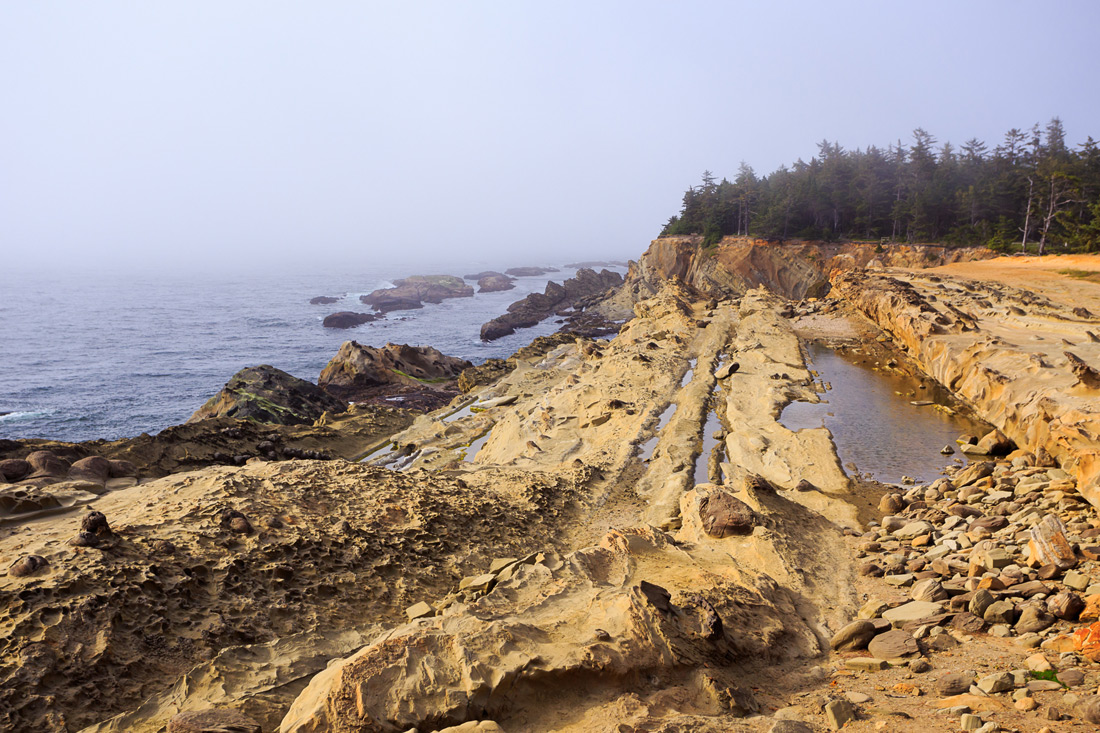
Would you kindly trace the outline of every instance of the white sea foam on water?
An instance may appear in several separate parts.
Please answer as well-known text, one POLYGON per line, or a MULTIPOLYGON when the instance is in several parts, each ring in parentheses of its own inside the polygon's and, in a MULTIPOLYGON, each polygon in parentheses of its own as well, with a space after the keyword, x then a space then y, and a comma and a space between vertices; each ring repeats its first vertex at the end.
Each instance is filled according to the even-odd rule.
POLYGON ((56 410, 37 410, 35 411, 17 411, 0 414, 0 422, 14 422, 24 420, 31 420, 56 414, 56 410))

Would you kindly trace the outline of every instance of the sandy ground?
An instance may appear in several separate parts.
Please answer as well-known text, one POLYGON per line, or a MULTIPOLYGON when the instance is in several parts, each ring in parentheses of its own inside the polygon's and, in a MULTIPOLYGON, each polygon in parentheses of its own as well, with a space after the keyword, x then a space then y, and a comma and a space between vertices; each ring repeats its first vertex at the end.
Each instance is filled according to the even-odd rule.
POLYGON ((1100 282, 1071 277, 1060 272, 1068 269, 1100 272, 1100 254, 1078 254, 1074 255, 1022 256, 1003 257, 987 260, 956 263, 923 271, 933 273, 953 275, 981 281, 994 281, 1042 293, 1053 301, 1073 307, 1083 306, 1096 313, 1100 313, 1100 282))

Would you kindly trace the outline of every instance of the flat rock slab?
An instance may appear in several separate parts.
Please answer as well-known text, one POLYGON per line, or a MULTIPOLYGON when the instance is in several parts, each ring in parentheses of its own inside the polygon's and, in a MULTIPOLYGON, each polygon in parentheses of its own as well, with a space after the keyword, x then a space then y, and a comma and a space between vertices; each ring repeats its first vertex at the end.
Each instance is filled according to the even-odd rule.
POLYGON ((874 637, 868 644, 868 650, 873 657, 880 659, 895 659, 919 653, 919 648, 917 642, 910 633, 897 628, 874 637))
POLYGON ((912 601, 882 613, 882 618, 888 620, 897 628, 914 621, 944 613, 944 607, 938 603, 923 601, 912 601))

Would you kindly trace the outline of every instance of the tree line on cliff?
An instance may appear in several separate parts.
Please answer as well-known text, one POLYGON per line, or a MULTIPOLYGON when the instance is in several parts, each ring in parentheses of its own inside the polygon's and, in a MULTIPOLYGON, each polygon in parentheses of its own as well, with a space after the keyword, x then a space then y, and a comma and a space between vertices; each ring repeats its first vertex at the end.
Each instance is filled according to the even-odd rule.
POLYGON ((932 135, 918 127, 911 143, 851 150, 825 140, 818 144, 818 154, 808 162, 801 160, 761 178, 743 161, 735 179, 718 181, 706 170, 701 185, 686 190, 680 215, 670 218, 661 235, 702 235, 707 246, 729 234, 773 239, 874 240, 897 242, 939 242, 950 246, 983 245, 999 250, 1050 251, 1100 251, 1100 145, 1091 138, 1072 149, 1066 142, 1063 124, 1056 116, 1042 129, 1037 123, 1028 133, 1013 127, 991 151, 985 142, 972 138, 956 149, 949 141, 939 145, 932 135))

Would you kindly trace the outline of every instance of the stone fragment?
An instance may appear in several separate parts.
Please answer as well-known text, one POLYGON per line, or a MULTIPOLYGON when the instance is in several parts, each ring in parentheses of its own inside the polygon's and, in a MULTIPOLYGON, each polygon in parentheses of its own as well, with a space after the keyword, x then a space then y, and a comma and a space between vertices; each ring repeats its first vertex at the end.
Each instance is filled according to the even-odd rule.
POLYGON ((962 470, 953 477, 952 482, 953 488, 958 489, 971 484, 985 477, 992 475, 995 467, 992 462, 985 461, 971 464, 962 470))
POLYGON ((854 691, 845 692, 845 697, 852 703, 856 705, 866 704, 874 699, 870 695, 854 691))
POLYGON ((721 538, 750 533, 756 523, 756 513, 744 502, 725 491, 715 490, 700 499, 699 505, 699 516, 703 529, 709 537, 721 538))
POLYGON ((459 590, 466 590, 474 592, 486 591, 496 580, 495 574, 491 573, 486 573, 474 576, 468 576, 462 579, 459 584, 459 590))
POLYGON ((167 726, 168 733, 261 733, 261 725, 250 717, 233 710, 203 710, 178 713, 172 717, 167 726))
POLYGON ((1050 680, 1032 680, 1027 683, 1026 688, 1029 692, 1042 692, 1059 690, 1063 689, 1062 685, 1057 682, 1050 680))
POLYGON ((887 515, 893 515, 902 510, 905 505, 903 500, 900 494, 892 493, 887 493, 882 496, 878 505, 879 511, 887 515))
POLYGON ((927 659, 921 658, 917 658, 910 661, 908 666, 911 672, 918 674, 926 673, 932 669, 932 665, 927 659))
POLYGON ((915 583, 910 590, 910 597, 915 601, 938 602, 947 600, 949 595, 940 582, 937 580, 931 578, 915 583))
POLYGON ((1070 571, 1065 574, 1062 581, 1064 585, 1073 590, 1078 591, 1083 591, 1090 585, 1090 580, 1088 576, 1082 573, 1075 571, 1070 571))
POLYGON ((1100 695, 1095 695, 1080 701, 1074 710, 1080 718, 1092 724, 1100 725, 1100 695))
POLYGON ((956 615, 951 623, 952 627, 969 634, 977 633, 983 630, 986 624, 981 617, 969 612, 963 612, 956 615))
POLYGON ((1001 672, 988 675, 979 679, 976 684, 979 689, 988 694, 1010 691, 1014 688, 1014 680, 1012 674, 1007 672, 1001 672))
POLYGON ((851 651, 866 648, 867 644, 876 634, 875 625, 868 620, 860 619, 848 624, 837 632, 831 639, 830 645, 833 650, 840 651, 851 651))
POLYGON ((1072 636, 1073 646, 1073 651, 1077 652, 1094 662, 1100 662, 1100 622, 1095 622, 1090 625, 1082 627, 1076 630, 1072 636))
POLYGON ((960 716, 960 721, 959 725, 961 730, 966 731, 976 731, 982 726, 983 722, 977 715, 966 713, 960 716))
POLYGON ((899 629, 895 629, 873 637, 867 645, 869 653, 876 658, 890 660, 916 654, 920 651, 917 642, 910 633, 899 629))
POLYGON ((1057 673, 1057 677, 1058 681, 1071 688, 1081 686, 1085 681, 1085 676, 1082 670, 1075 668, 1069 668, 1061 671, 1057 673))
POLYGON ((988 606, 983 615, 983 619, 988 623, 993 624, 1002 624, 1011 625, 1015 621, 1017 613, 1015 605, 1009 601, 996 601, 988 606))
POLYGON ((994 596, 987 589, 980 589, 975 591, 967 607, 969 612, 974 615, 980 617, 984 617, 985 612, 988 608, 995 600, 994 596))
POLYGON ((846 668, 860 671, 878 671, 886 669, 889 665, 886 660, 867 657, 856 657, 844 660, 844 665, 846 668))
POLYGON ((768 729, 769 733, 813 733, 813 728, 803 721, 781 719, 774 722, 771 728, 768 729))
POLYGON ((1025 664, 1030 671, 1037 672, 1045 672, 1054 669, 1043 654, 1036 654, 1029 657, 1025 660, 1025 664))
POLYGON ((910 622, 916 621, 943 613, 945 608, 940 604, 922 601, 912 601, 895 608, 887 610, 881 614, 883 618, 889 621, 896 629, 910 622))
POLYGON ((421 618, 430 617, 435 615, 435 609, 426 602, 422 601, 406 609, 406 613, 409 620, 412 621, 421 618))
POLYGON ((856 711, 854 706, 847 700, 833 700, 826 705, 824 710, 826 718, 832 730, 839 730, 847 723, 856 719, 856 711))
POLYGON ((1039 607, 1035 605, 1027 605, 1022 608, 1020 615, 1014 626, 1017 633, 1032 633, 1041 631, 1051 626, 1056 620, 1054 616, 1045 612, 1039 607))
POLYGON ((1084 607, 1077 618, 1082 621, 1095 621, 1100 620, 1100 593, 1088 595, 1084 598, 1084 607))
POLYGON ((912 539, 918 536, 932 532, 934 528, 928 521, 917 521, 911 522, 893 532, 894 536, 900 539, 912 539))
POLYGON ((878 599, 870 599, 861 607, 857 613, 857 617, 861 619, 873 619, 881 617, 883 613, 889 609, 889 605, 883 601, 878 599))
POLYGON ((999 430, 994 429, 981 438, 978 442, 977 446, 980 453, 986 455, 1006 455, 1015 449, 1015 444, 999 430))
POLYGON ((1077 559, 1072 548, 1065 535, 1066 529, 1063 523, 1056 515, 1047 514, 1039 523, 1030 530, 1029 535, 1028 547, 1029 553, 1028 564, 1034 567, 1038 567, 1053 564, 1063 571, 1077 566, 1077 559))
POLYGON ((1077 621, 1078 618, 1085 609, 1085 601, 1081 599, 1080 595, 1071 591, 1063 591, 1046 600, 1046 609, 1060 619, 1067 621, 1077 621))
POLYGON ((1039 703, 1032 697, 1028 696, 1029 697, 1023 697, 1015 702, 1014 705, 1015 709, 1022 712, 1029 712, 1039 707, 1039 703))

